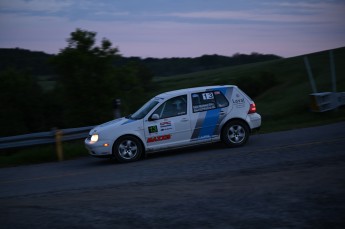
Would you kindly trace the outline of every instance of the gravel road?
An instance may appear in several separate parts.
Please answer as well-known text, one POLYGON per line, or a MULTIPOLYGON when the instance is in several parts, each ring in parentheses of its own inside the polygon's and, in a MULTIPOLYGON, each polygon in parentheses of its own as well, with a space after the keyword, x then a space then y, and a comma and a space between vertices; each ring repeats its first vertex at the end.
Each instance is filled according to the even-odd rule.
POLYGON ((0 169, 0 216, 1 228, 182 228, 345 228, 345 121, 336 124, 274 133, 253 135, 245 147, 230 149, 225 147, 221 143, 149 155, 146 160, 128 164, 118 164, 106 160, 87 157, 70 161, 6 168, 0 169))

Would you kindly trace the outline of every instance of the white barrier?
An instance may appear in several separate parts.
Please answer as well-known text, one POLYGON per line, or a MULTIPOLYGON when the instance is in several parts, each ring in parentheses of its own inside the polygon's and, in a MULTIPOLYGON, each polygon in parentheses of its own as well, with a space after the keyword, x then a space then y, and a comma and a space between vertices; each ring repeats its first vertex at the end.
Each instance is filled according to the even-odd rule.
POLYGON ((340 106, 345 105, 345 92, 335 93, 337 92, 322 92, 320 93, 316 93, 310 94, 311 103, 310 104, 311 110, 315 112, 323 112, 335 109, 339 107, 340 106))

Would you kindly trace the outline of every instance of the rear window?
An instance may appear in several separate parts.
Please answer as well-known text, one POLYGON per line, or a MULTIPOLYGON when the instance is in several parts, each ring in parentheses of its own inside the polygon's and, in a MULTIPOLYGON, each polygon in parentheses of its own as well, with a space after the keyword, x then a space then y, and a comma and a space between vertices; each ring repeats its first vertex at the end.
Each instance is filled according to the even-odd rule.
POLYGON ((193 111, 194 113, 199 112, 201 112, 218 108, 226 107, 230 104, 229 103, 225 96, 219 91, 206 91, 208 92, 194 93, 192 95, 192 103, 193 111))

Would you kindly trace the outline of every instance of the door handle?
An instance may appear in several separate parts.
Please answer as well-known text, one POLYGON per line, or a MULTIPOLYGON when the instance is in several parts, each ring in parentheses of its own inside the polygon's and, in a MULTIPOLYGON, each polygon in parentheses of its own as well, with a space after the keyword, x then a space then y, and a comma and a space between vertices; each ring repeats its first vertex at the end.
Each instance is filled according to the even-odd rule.
POLYGON ((190 120, 186 118, 184 118, 180 120, 182 121, 180 122, 186 122, 190 120))

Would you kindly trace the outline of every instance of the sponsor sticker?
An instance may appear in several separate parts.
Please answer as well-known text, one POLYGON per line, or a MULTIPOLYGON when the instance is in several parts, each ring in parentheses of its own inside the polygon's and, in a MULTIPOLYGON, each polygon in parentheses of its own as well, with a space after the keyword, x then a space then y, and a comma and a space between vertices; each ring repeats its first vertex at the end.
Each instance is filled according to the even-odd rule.
POLYGON ((245 99, 242 97, 241 99, 239 94, 236 94, 236 98, 234 99, 232 99, 232 103, 234 104, 236 108, 243 108, 245 104, 245 99))
POLYGON ((193 106, 193 112, 199 112, 215 109, 216 107, 217 106, 213 103, 209 103, 207 104, 202 104, 193 106))
POLYGON ((162 121, 156 125, 148 126, 148 133, 151 135, 168 134, 173 133, 175 130, 174 123, 171 121, 165 120, 163 121, 162 121))
POLYGON ((171 139, 171 135, 169 133, 168 135, 164 135, 160 136, 150 137, 147 139, 147 143, 151 143, 156 142, 163 141, 171 139))
POLYGON ((158 128, 155 124, 155 126, 150 126, 149 125, 148 130, 150 134, 153 133, 157 133, 158 132, 158 128))
POLYGON ((168 131, 174 131, 174 127, 172 121, 164 121, 160 123, 159 126, 159 131, 163 131, 161 132, 168 131))

